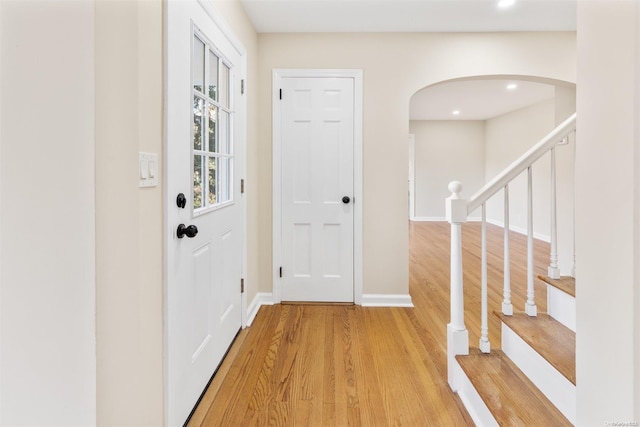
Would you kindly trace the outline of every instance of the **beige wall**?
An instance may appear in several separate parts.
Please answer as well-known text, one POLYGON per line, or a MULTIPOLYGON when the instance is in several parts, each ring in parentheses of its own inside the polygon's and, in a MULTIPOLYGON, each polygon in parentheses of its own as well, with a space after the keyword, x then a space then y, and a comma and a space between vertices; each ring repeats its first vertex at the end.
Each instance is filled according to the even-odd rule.
POLYGON ((2 93, 0 97, 0 206, 0 295, 0 425, 92 425, 96 423, 95 302, 95 263, 94 118, 94 6, 92 2, 5 1, 0 1, 0 86, 2 93))
POLYGON ((122 2, 97 1, 95 17, 96 33, 96 139, 96 178, 97 322, 97 420, 99 425, 161 425, 163 421, 163 318, 162 303, 163 289, 162 186, 142 189, 138 187, 138 151, 162 153, 162 2, 141 0, 122 2))
POLYGON ((578 90, 577 94, 578 128, 576 156, 576 234, 577 330, 576 347, 577 383, 577 425, 603 425, 608 422, 639 421, 640 415, 638 380, 639 325, 638 320, 639 300, 638 253, 640 246, 638 215, 640 204, 639 158, 640 138, 638 133, 640 118, 638 34, 639 26, 637 0, 607 1, 578 1, 577 40, 578 90))
POLYGON ((462 182, 464 186, 462 196, 467 198, 485 184, 485 121, 411 121, 409 125, 409 132, 415 135, 415 153, 414 157, 415 183, 415 215, 417 219, 445 220, 445 199, 449 197, 448 184, 455 179, 462 182))
MULTIPOLYGON (((277 68, 358 68, 364 71, 364 294, 405 294, 408 290, 408 256, 407 217, 407 175, 409 108, 410 97, 421 88, 445 80, 462 77, 490 75, 533 75, 571 82, 575 82, 575 33, 434 34, 259 34, 259 107, 262 112, 259 119, 259 191, 262 196, 260 207, 263 216, 260 229, 260 242, 271 241, 271 119, 272 69, 277 68)), ((260 291, 271 292, 272 284, 267 274, 260 282, 260 291)), ((262 248, 261 256, 270 257, 268 248, 262 248)))
MULTIPOLYGON (((490 180, 548 134, 555 126, 555 105, 554 98, 510 113, 487 120, 485 129, 486 153, 486 179, 490 180)), ((549 219, 550 205, 549 201, 550 171, 550 157, 548 153, 533 165, 534 213, 534 231, 540 238, 549 239, 549 219)), ((525 171, 509 185, 510 207, 510 227, 527 232, 527 175, 525 171)), ((494 198, 487 202, 487 217, 494 221, 502 224, 504 215, 503 193, 499 191, 494 198)))
MULTIPOLYGON (((574 194, 575 182, 575 135, 570 135, 568 139, 568 145, 560 146, 556 149, 556 187, 557 221, 558 263, 562 275, 574 276, 575 241, 574 236, 575 227, 574 212, 575 198, 574 194)), ((555 126, 559 125, 571 115, 576 112, 576 86, 555 86, 555 126)))

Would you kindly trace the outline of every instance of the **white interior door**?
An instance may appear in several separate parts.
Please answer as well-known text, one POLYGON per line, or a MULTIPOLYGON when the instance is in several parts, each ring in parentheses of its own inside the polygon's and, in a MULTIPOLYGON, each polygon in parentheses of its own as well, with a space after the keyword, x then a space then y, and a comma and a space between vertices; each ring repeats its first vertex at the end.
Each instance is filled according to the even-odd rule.
POLYGON ((166 219, 166 356, 166 421, 168 425, 183 425, 241 326, 241 282, 243 247, 243 212, 240 187, 244 143, 238 130, 240 88, 241 57, 208 14, 203 5, 196 1, 167 1, 167 70, 166 219))
POLYGON ((354 302, 354 78, 281 78, 280 124, 281 134, 281 264, 281 299, 285 301, 354 302))

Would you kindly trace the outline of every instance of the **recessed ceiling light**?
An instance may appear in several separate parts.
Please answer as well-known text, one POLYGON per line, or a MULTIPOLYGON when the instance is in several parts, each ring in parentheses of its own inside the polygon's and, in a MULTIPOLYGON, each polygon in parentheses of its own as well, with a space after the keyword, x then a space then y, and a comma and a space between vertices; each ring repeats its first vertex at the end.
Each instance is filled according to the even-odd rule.
POLYGON ((459 115, 460 113, 460 111, 458 110, 453 110, 452 113, 454 115, 459 115))
POLYGON ((518 85, 514 83, 511 83, 506 86, 506 88, 509 90, 515 90, 518 86, 518 85))
POLYGON ((498 7, 501 8, 506 8, 514 5, 515 4, 515 0, 500 0, 498 3, 498 7))

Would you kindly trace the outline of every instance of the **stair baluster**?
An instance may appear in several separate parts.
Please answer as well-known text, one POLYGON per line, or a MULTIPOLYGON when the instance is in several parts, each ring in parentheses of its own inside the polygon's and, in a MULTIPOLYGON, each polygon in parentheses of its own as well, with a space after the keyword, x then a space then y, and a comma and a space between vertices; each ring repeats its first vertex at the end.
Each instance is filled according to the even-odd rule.
POLYGON ((551 184, 550 195, 551 201, 550 236, 550 264, 548 268, 548 276, 553 279, 560 279, 560 270, 558 266, 557 230, 556 194, 556 153, 555 148, 550 149, 551 163, 551 184))
POLYGON ((488 289, 487 278, 487 254, 486 207, 486 203, 482 203, 482 219, 481 252, 481 337, 479 341, 479 348, 484 353, 490 353, 490 344, 488 336, 488 298, 487 293, 488 289))
POLYGON ((504 287, 503 292, 502 313, 506 315, 513 315, 513 307, 511 302, 510 263, 510 238, 509 233, 510 229, 509 222, 509 189, 508 185, 505 185, 504 190, 504 287))
POLYGON ((533 230, 533 195, 532 172, 532 166, 527 167, 528 185, 527 208, 528 213, 527 218, 527 300, 525 306, 525 311, 528 316, 537 316, 537 307, 535 303, 534 280, 534 256, 533 247, 534 243, 533 230))

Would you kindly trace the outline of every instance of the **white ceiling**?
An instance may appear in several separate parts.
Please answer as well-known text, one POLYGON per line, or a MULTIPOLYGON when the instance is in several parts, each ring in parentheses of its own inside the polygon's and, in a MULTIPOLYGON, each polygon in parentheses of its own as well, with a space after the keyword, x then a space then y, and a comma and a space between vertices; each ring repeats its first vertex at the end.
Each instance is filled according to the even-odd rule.
MULTIPOLYGON (((576 31, 576 0, 516 0, 513 6, 503 9, 498 7, 498 0, 240 0, 258 33, 275 32, 492 32, 517 31, 576 31)), ((412 97, 410 116, 412 120, 485 120, 553 97, 553 86, 537 83, 520 81, 516 91, 508 91, 504 88, 508 82, 501 80, 451 81, 424 89, 412 97), (454 109, 461 110, 458 117, 451 114, 454 109)))
POLYGON ((414 95, 410 102, 410 120, 486 120, 554 97, 554 86, 530 81, 491 79, 483 79, 479 80, 458 80, 434 85, 421 90, 414 95), (507 84, 517 84, 516 89, 511 90, 507 89, 507 84), (455 110, 460 111, 458 115, 451 114, 455 110))
POLYGON ((576 31, 576 0, 517 0, 513 6, 503 9, 497 8, 498 0, 240 0, 258 33, 269 32, 490 32, 515 31, 576 31))

